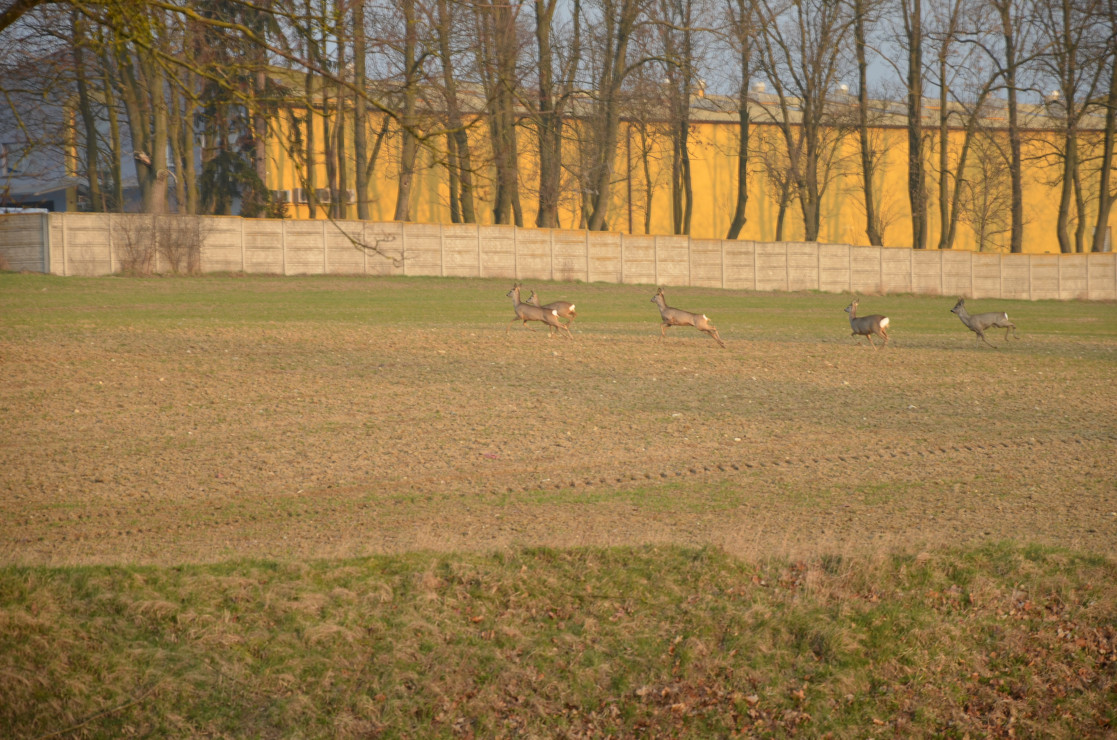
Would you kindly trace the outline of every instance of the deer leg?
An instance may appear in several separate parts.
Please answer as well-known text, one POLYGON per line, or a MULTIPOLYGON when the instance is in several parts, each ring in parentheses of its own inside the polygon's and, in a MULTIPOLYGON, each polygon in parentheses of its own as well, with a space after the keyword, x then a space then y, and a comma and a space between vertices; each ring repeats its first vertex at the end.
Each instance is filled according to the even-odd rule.
POLYGON ((981 340, 989 346, 996 349, 996 346, 989 342, 986 338, 983 332, 979 332, 978 335, 981 340))
POLYGON ((716 340, 721 347, 724 348, 726 347, 725 343, 722 341, 716 328, 711 326, 708 331, 709 335, 716 340))
POLYGON ((662 339, 658 341, 662 341, 665 337, 665 333, 667 327, 671 325, 664 321, 661 325, 661 338, 662 339))
POLYGON ((881 336, 883 337, 884 341, 884 346, 886 346, 889 338, 886 331, 882 328, 881 331, 881 336))

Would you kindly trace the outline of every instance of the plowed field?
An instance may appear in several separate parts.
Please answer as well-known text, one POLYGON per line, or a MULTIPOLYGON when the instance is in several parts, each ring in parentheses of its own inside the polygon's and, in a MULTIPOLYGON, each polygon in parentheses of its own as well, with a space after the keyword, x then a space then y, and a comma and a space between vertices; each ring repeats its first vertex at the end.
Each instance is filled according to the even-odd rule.
POLYGON ((890 313, 892 342, 878 352, 849 335, 842 295, 773 296, 668 288, 668 302, 711 314, 728 346, 724 351, 694 329, 673 328, 661 343, 651 286, 543 284, 544 300, 571 299, 580 305, 573 342, 513 325, 505 281, 319 279, 80 280, 8 275, 0 292, 0 561, 26 564, 206 562, 231 558, 323 558, 415 550, 489 550, 528 545, 712 544, 735 554, 858 554, 1010 539, 1112 554, 1117 543, 1117 372, 1117 310, 1111 305, 972 302, 971 311, 1009 307, 1022 339, 985 348, 949 312, 953 298, 862 297, 861 311, 890 313))

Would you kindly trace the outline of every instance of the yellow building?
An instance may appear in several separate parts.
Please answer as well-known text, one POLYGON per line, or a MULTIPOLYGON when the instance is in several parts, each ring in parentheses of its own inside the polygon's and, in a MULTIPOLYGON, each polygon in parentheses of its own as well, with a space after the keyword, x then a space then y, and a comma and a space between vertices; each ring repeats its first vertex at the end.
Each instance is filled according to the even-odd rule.
MULTIPOLYGON (((628 233, 674 234, 671 203, 671 143, 662 122, 625 119, 620 125, 608 229, 628 233)), ((693 100, 689 147, 694 198, 691 237, 725 238, 735 209, 738 127, 733 100, 712 97, 693 100)), ((787 160, 777 120, 775 96, 756 94, 751 110, 750 169, 747 223, 739 238, 758 241, 803 240, 803 215, 795 199, 786 204, 782 234, 778 234, 780 177, 787 160)), ((953 249, 1007 252, 1009 224, 1008 171, 998 143, 1006 139, 1003 121, 987 114, 982 134, 971 148, 967 168, 967 217, 959 221, 953 249)), ((1061 141, 1056 122, 1041 106, 1024 111, 1024 253, 1059 253, 1055 224, 1058 211, 1060 164, 1055 152, 1061 141)), ((821 211, 820 242, 867 245, 860 167, 860 148, 855 129, 836 125, 826 132, 832 144, 821 211)), ((875 188, 886 247, 911 247, 911 224, 907 190, 907 134, 902 111, 890 110, 885 102, 871 136, 880 155, 875 188)), ((311 218, 305 190, 305 118, 302 111, 289 109, 276 120, 269 142, 268 188, 288 202, 287 217, 311 218)), ((445 133, 431 133, 420 145, 408 219, 424 223, 451 223, 445 133)), ((369 219, 388 222, 395 216, 402 138, 399 126, 392 122, 384 134, 368 192, 369 219)), ((484 118, 474 115, 470 120, 469 137, 473 154, 477 222, 492 223, 493 173, 484 118)), ((518 129, 519 191, 524 226, 533 226, 537 208, 537 147, 531 120, 524 116, 518 129)), ((1087 252, 1096 220, 1100 118, 1087 119, 1080 137, 1087 252)), ((937 247, 940 231, 937 108, 928 105, 926 128, 928 249, 937 247)), ((341 139, 346 171, 343 189, 340 177, 335 178, 335 190, 347 190, 338 217, 357 218, 352 109, 348 106, 341 139)), ((562 228, 581 228, 581 188, 570 166, 564 173, 560 218, 562 228)), ((326 122, 319 107, 314 116, 314 178, 320 203, 330 200, 322 139, 326 122)), ((568 121, 564 165, 577 162, 577 120, 568 121)), ((957 126, 950 128, 948 167, 955 167, 964 132, 957 126)), ((385 119, 377 112, 365 120, 371 147, 385 119)), ((331 105, 330 127, 336 126, 336 105, 331 105)), ((321 206, 313 217, 328 217, 328 207, 321 206)), ((1115 208, 1109 233, 1117 219, 1115 208)))

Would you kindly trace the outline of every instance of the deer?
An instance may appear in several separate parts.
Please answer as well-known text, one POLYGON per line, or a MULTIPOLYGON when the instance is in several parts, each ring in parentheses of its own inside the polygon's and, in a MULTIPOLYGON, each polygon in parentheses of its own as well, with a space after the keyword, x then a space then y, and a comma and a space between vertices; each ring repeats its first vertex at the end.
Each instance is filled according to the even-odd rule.
POLYGON ((876 348, 873 335, 881 336, 884 340, 884 347, 888 341, 887 328, 890 322, 888 317, 877 314, 861 317, 857 317, 856 312, 859 301, 855 299, 844 309, 849 315, 849 320, 851 328, 851 336, 866 336, 875 350, 876 348))
POLYGON ((665 336, 666 328, 673 326, 692 326, 712 337, 723 349, 727 346, 721 339, 716 328, 704 314, 698 314, 667 306, 662 287, 660 287, 650 302, 657 303, 662 319, 661 332, 661 342, 665 336))
MULTIPOLYGON (((575 304, 567 301, 557 301, 541 306, 546 310, 553 310, 557 311, 560 318, 568 319, 566 326, 569 327, 573 324, 576 316, 575 304)), ((540 307, 539 299, 534 290, 532 290, 529 296, 528 303, 535 306, 540 307)))
MULTIPOLYGON (((549 310, 520 302, 520 286, 517 282, 505 296, 512 298, 513 306, 516 315, 506 327, 506 335, 514 321, 520 320, 526 327, 528 321, 540 321, 549 327, 548 339, 558 329, 566 332, 569 339, 573 338, 568 328, 558 319, 558 311, 554 309, 549 310)), ((533 332, 535 327, 529 327, 533 332)))
POLYGON ((989 312, 971 315, 966 310, 964 304, 964 298, 960 298, 950 312, 957 315, 964 324, 976 334, 978 339, 995 348, 985 337, 985 330, 991 328, 1006 328, 1005 338, 1007 342, 1010 334, 1018 339, 1014 323, 1010 321, 1006 312, 989 312))

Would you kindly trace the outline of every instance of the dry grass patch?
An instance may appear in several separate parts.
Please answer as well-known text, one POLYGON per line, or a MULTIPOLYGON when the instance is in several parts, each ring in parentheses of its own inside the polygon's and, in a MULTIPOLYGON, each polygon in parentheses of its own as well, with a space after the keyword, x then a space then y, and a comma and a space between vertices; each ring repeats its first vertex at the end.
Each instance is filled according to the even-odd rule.
POLYGON ((1035 548, 1000 547, 859 559, 740 561, 713 549, 651 548, 559 551, 542 549, 459 556, 425 554, 290 566, 263 562, 169 568, 6 569, 0 573, 0 674, 0 732, 9 737, 158 735, 465 736, 723 736, 731 734, 942 735, 1104 736, 1116 730, 1112 696, 1117 687, 1117 566, 1112 561, 1035 548))

